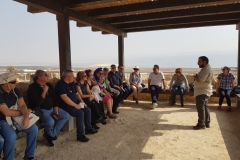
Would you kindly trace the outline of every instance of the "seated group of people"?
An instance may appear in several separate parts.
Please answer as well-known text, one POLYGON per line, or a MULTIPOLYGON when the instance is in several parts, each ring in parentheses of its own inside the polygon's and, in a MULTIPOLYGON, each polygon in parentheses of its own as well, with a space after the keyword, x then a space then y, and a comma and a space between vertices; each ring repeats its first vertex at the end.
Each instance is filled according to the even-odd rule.
MULTIPOLYGON (((34 154, 36 147, 38 131, 38 127, 34 124, 29 127, 29 114, 37 108, 41 108, 42 116, 40 119, 44 126, 44 137, 47 141, 49 146, 54 146, 53 141, 57 139, 57 135, 63 126, 71 116, 76 117, 77 135, 77 140, 83 142, 89 141, 85 134, 96 134, 99 128, 96 123, 108 124, 105 119, 108 117, 113 119, 117 118, 119 103, 122 103, 133 91, 133 98, 138 104, 138 97, 142 90, 142 76, 139 71, 139 67, 135 65, 134 70, 130 75, 129 81, 130 87, 124 82, 123 67, 119 66, 116 72, 116 65, 111 65, 111 71, 107 68, 97 68, 94 72, 90 70, 81 71, 77 72, 76 81, 72 70, 65 70, 62 74, 62 78, 56 83, 55 88, 48 82, 48 74, 43 70, 37 70, 34 76, 34 83, 30 84, 27 93, 29 104, 28 108, 25 103, 22 95, 20 91, 16 86, 16 80, 20 75, 13 73, 3 73, 0 77, 0 149, 4 154, 3 160, 14 160, 14 146, 17 138, 13 127, 6 122, 6 117, 16 117, 22 115, 24 118, 21 127, 21 131, 25 132, 27 136, 27 145, 24 158, 26 160, 30 160, 34 158, 34 154), (9 108, 17 103, 19 110, 13 110, 9 108), (107 109, 107 115, 104 111, 104 105, 107 109)), ((148 81, 148 88, 151 92, 152 102, 152 109, 158 106, 158 98, 160 91, 166 89, 165 78, 163 73, 159 71, 159 65, 154 65, 152 74, 150 73, 148 81)), ((185 89, 189 92, 189 87, 188 82, 181 68, 177 68, 170 84, 173 95, 172 100, 172 105, 175 104, 176 91, 180 91, 181 106, 184 106, 183 99, 183 94, 185 89)), ((224 96, 229 94, 230 90, 234 87, 233 83, 234 77, 229 71, 229 67, 223 67, 223 73, 218 76, 219 91, 220 95, 219 105, 218 109, 221 110, 222 101, 224 96)), ((231 110, 231 103, 227 97, 228 105, 228 111, 231 110)))
MULTIPOLYGON (((65 70, 62 74, 61 79, 56 83, 55 88, 49 83, 48 74, 43 70, 37 70, 34 76, 34 82, 30 84, 27 93, 29 103, 28 108, 20 91, 16 86, 17 79, 20 75, 13 73, 3 73, 0 77, 0 152, 3 150, 4 155, 3 160, 14 160, 14 148, 17 137, 13 126, 10 126, 5 118, 10 117, 15 117, 23 115, 22 125, 17 129, 26 133, 27 137, 27 147, 26 147, 24 159, 29 160, 34 159, 34 154, 36 147, 38 131, 38 127, 34 124, 29 126, 30 120, 29 115, 37 108, 39 108, 42 114, 40 120, 44 125, 44 137, 47 141, 49 146, 54 146, 53 141, 57 139, 57 135, 63 126, 71 116, 76 117, 77 141, 86 142, 90 140, 84 135, 89 134, 96 134, 99 128, 96 123, 108 124, 105 120, 108 116, 111 120, 117 118, 119 103, 124 101, 124 99, 128 96, 130 89, 123 87, 122 74, 116 71, 116 66, 111 64, 111 71, 109 72, 108 68, 98 68, 93 72, 90 70, 81 71, 77 72, 76 81, 72 70, 65 70), (19 110, 13 110, 9 108, 14 105, 17 105, 19 110), (104 111, 104 105, 107 109, 107 115, 104 111)), ((13 118, 11 118, 11 119, 15 125, 13 118)))

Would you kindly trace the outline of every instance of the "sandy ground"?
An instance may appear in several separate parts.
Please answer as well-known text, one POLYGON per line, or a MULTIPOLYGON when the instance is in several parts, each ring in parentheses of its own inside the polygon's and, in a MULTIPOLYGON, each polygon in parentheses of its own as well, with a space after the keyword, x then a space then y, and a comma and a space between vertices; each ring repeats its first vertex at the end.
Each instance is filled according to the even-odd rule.
MULTIPOLYGON (((239 150, 240 144, 240 129, 239 125, 240 113, 240 108, 234 108, 233 112, 229 113, 216 111, 216 106, 210 104, 211 114, 211 128, 203 130, 192 130, 192 126, 196 124, 197 120, 197 113, 194 104, 186 104, 184 108, 177 106, 171 107, 165 102, 160 103, 159 107, 153 110, 150 107, 149 102, 144 102, 142 101, 137 105, 130 101, 126 101, 124 105, 119 109, 120 113, 117 120, 107 120, 108 124, 104 126, 99 124, 100 128, 99 133, 94 135, 86 135, 91 140, 87 143, 84 143, 76 141, 76 131, 74 130, 70 132, 61 132, 56 142, 55 140, 55 146, 51 148, 46 146, 46 142, 39 140, 36 152, 36 159, 41 160, 109 160, 124 160, 147 159, 170 160, 226 160, 230 159, 235 160, 240 160, 240 154, 239 150)), ((19 153, 18 157, 22 157, 23 153, 19 153)))

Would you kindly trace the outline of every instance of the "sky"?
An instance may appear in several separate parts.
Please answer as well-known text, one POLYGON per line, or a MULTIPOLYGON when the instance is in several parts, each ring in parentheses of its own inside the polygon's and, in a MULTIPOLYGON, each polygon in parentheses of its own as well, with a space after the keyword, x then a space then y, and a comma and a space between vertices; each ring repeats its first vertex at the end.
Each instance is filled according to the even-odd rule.
MULTIPOLYGON (((125 67, 132 67, 136 65, 140 67, 151 67, 155 64, 159 64, 163 68, 186 67, 197 68, 197 61, 198 57, 204 55, 209 57, 210 64, 215 68, 221 67, 226 65, 232 67, 237 67, 237 54, 238 32, 235 25, 228 25, 230 26, 208 27, 156 31, 146 32, 128 33, 128 36, 124 40, 125 67)), ((23 4, 10 0, 0 0, 0 50, 1 60, 0 66, 5 65, 7 66, 12 65, 44 65, 59 66, 57 22, 55 15, 47 12, 34 14, 27 12, 27 6, 23 4)), ((70 33, 72 66, 86 66, 104 64, 117 64, 118 60, 118 37, 114 35, 102 35, 101 32, 92 32, 90 27, 76 27, 76 22, 70 20, 70 33)))

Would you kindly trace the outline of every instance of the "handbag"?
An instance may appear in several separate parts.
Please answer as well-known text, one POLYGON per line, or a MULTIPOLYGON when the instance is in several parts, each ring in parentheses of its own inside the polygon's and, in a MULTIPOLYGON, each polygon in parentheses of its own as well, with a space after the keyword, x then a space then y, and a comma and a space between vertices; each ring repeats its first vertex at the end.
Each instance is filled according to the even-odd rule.
MULTIPOLYGON (((16 129, 20 131, 22 130, 22 126, 21 128, 24 118, 24 116, 22 115, 15 117, 6 117, 6 120, 9 125, 13 127, 14 130, 16 130, 16 129)), ((30 113, 29 116, 29 125, 26 129, 30 127, 34 124, 39 120, 39 117, 32 113, 30 113)), ((17 100, 15 104, 16 105, 11 106, 9 109, 15 110, 19 110, 18 104, 17 106, 18 97, 14 91, 12 91, 15 96, 16 96, 17 100)))
POLYGON ((37 116, 38 116, 40 120, 43 116, 43 113, 41 109, 39 108, 41 107, 37 107, 31 110, 34 111, 31 113, 33 113, 37 116))
POLYGON ((145 84, 141 83, 142 88, 145 88, 145 84))

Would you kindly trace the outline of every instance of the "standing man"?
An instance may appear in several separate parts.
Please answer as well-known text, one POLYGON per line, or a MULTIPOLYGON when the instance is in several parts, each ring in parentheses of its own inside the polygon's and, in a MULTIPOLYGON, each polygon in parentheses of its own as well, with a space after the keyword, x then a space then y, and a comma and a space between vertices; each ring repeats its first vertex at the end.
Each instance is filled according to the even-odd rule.
POLYGON ((84 131, 84 123, 85 125, 85 133, 88 134, 94 134, 98 132, 97 130, 92 128, 91 123, 91 109, 86 106, 86 104, 84 104, 84 108, 80 108, 79 102, 85 103, 84 102, 78 93, 76 88, 76 84, 72 81, 74 81, 74 75, 72 70, 65 70, 62 74, 62 79, 57 82, 55 88, 55 92, 59 103, 59 107, 68 112, 71 116, 76 117, 77 135, 77 141, 86 142, 90 140, 85 136, 84 131))
POLYGON ((198 62, 199 68, 201 68, 200 72, 197 75, 196 73, 194 84, 194 96, 196 99, 196 106, 198 113, 198 121, 197 125, 192 128, 196 130, 208 128, 210 127, 210 112, 208 106, 208 99, 212 94, 212 86, 211 84, 213 76, 213 72, 211 66, 208 64, 209 62, 208 58, 205 56, 201 56, 200 58, 199 56, 198 62))
POLYGON ((23 115, 24 118, 23 123, 21 126, 21 131, 27 134, 27 146, 25 152, 24 160, 30 160, 34 159, 34 155, 36 147, 38 131, 38 127, 34 124, 30 127, 29 126, 29 119, 30 121, 29 115, 31 111, 27 107, 23 99, 23 97, 20 91, 16 86, 16 80, 19 76, 18 74, 12 73, 3 73, 0 77, 0 131, 0 135, 3 137, 4 141, 4 145, 3 150, 4 156, 3 160, 13 160, 15 151, 14 147, 16 142, 16 137, 17 139, 16 133, 12 127, 7 123, 6 118, 7 117, 16 117, 22 115, 23 115), (16 110, 8 109, 12 106, 16 104, 16 102, 20 110, 16 110))
POLYGON ((44 124, 44 136, 46 139, 50 147, 54 146, 53 142, 52 141, 57 139, 56 135, 58 134, 60 130, 70 117, 70 115, 65 111, 58 107, 57 101, 53 86, 49 83, 47 83, 48 81, 48 76, 46 72, 42 70, 37 70, 34 76, 34 83, 30 84, 28 89, 27 92, 29 103, 29 105, 31 109, 36 109, 34 108, 39 107, 43 113, 43 118, 42 116, 41 120, 44 124))
POLYGON ((158 102, 157 104, 159 93, 160 93, 162 89, 162 84, 164 92, 166 87, 165 82, 165 78, 163 72, 159 71, 159 67, 158 65, 154 65, 153 70, 154 71, 150 73, 148 81, 148 90, 152 91, 151 92, 152 102, 152 107, 153 109, 158 106, 158 102))

